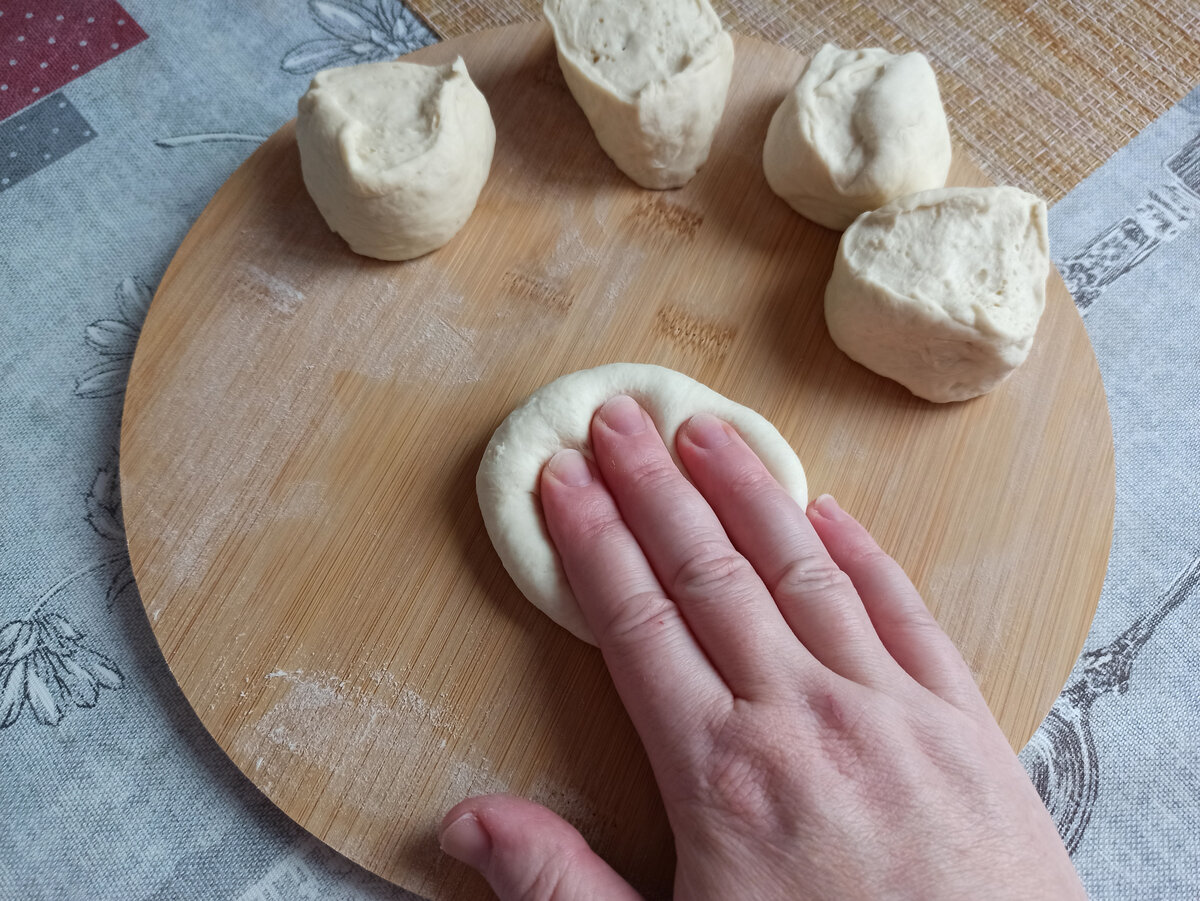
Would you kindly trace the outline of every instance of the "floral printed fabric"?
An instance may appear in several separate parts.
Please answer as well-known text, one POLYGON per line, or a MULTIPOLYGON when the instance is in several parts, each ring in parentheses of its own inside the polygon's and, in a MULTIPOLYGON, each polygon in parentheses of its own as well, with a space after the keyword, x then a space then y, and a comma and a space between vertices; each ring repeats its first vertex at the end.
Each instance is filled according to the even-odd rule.
MULTIPOLYGON (((0 189, 0 679, 0 898, 94 898, 374 899, 412 897, 363 872, 292 825, 230 764, 191 711, 162 660, 130 577, 116 473, 120 410, 128 367, 153 288, 192 220, 242 159, 290 116, 311 72, 323 67, 389 58, 433 39, 398 0, 207 0, 170 4, 133 0, 122 5, 147 37, 21 109, 0 115, 0 161, 19 158, 35 115, 39 134, 70 127, 78 131, 0 189)), ((1193 462, 1200 457, 1200 374, 1194 336, 1200 307, 1200 90, 1143 134, 1050 212, 1055 258, 1075 289, 1104 373, 1116 434, 1118 477, 1116 538, 1101 608, 1076 674, 1023 758, 1068 841, 1094 898, 1200 897, 1200 758, 1193 738, 1200 730, 1200 644, 1195 623, 1200 599, 1200 493, 1193 462)), ((0 38, 13 5, 0 0, 0 38)))
POLYGON ((281 66, 285 71, 296 74, 310 74, 322 69, 392 59, 412 49, 414 38, 413 17, 398 0, 312 0, 309 5, 312 16, 326 36, 305 42, 289 50, 281 60, 281 66))

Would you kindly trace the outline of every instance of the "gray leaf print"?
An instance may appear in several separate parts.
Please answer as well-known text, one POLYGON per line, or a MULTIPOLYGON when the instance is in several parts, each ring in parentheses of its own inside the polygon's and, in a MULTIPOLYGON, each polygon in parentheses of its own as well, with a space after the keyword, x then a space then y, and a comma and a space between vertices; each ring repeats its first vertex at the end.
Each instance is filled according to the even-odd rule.
POLYGON ((123 686, 125 680, 114 662, 83 644, 84 635, 59 613, 33 613, 26 618, 7 623, 0 634, 0 728, 6 728, 16 723, 26 709, 42 725, 57 725, 71 708, 90 708, 96 705, 101 689, 117 690, 123 686))
POLYGON ((292 74, 310 74, 326 68, 392 59, 432 42, 435 37, 397 0, 310 0, 309 11, 315 22, 328 36, 301 43, 285 54, 280 63, 282 70, 292 74))

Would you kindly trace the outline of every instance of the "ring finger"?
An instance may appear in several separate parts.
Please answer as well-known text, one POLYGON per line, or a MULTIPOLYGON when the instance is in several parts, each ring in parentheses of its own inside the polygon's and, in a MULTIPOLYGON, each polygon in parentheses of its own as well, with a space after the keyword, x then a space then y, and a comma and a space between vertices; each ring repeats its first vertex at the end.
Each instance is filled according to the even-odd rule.
POLYGON ((864 684, 879 685, 904 674, 885 649, 849 577, 833 561, 800 505, 787 494, 731 425, 701 413, 684 424, 677 435, 677 449, 695 483, 720 518, 733 541, 760 574, 794 634, 817 659, 834 672, 864 684))

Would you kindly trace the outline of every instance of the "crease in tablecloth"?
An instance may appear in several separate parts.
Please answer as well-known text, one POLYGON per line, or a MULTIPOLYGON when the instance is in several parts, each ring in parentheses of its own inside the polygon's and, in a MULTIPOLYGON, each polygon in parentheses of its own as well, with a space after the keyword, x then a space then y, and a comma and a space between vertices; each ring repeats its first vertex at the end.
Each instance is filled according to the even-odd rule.
MULTIPOLYGON (((361 870, 294 826, 233 767, 191 711, 165 665, 129 577, 116 475, 120 407, 125 378, 150 293, 190 223, 237 164, 288 117, 315 68, 390 57, 433 38, 396 0, 264 0, 240 5, 221 0, 165 5, 144 0, 123 6, 149 36, 25 111, 63 101, 62 120, 39 113, 50 142, 55 121, 85 122, 88 129, 0 190, 0 698, 0 896, 32 898, 411 898, 361 870), (11 687, 21 703, 3 701, 11 687)), ((1094 898, 1192 897, 1200 893, 1200 767, 1193 737, 1200 729, 1200 641, 1195 636, 1200 593, 1187 582, 1199 552, 1200 358, 1195 339, 1200 308, 1200 94, 1197 89, 1059 203, 1050 212, 1054 256, 1076 293, 1103 372, 1116 435, 1118 516, 1109 573, 1085 654, 1053 716, 1022 755, 1075 844, 1075 859, 1094 898)), ((0 123, 0 162, 26 138, 13 117, 0 123)), ((0 1, 0 49, 11 25, 11 4, 0 1)))

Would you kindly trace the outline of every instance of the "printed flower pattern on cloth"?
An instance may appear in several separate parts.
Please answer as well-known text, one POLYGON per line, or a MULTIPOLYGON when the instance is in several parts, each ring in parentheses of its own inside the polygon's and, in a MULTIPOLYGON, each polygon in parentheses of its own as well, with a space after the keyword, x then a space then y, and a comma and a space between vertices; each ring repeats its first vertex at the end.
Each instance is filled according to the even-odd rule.
MULTIPOLYGON (((83 641, 86 636, 63 613, 49 609, 50 604, 86 577, 103 574, 107 607, 135 584, 126 545, 118 472, 117 451, 113 448, 106 463, 98 468, 85 498, 85 519, 94 532, 110 546, 109 552, 96 562, 70 573, 41 595, 25 615, 0 626, 0 729, 15 725, 26 711, 43 725, 57 725, 72 708, 95 708, 103 690, 119 690, 125 681, 118 664, 83 641)), ((104 358, 75 380, 74 394, 91 399, 122 396, 138 338, 153 292, 137 278, 126 277, 115 287, 116 317, 96 320, 85 328, 85 343, 104 358)))
POLYGON ((57 725, 71 708, 91 708, 96 706, 102 689, 116 690, 122 687, 125 681, 116 663, 83 642, 85 635, 60 613, 47 610, 49 603, 82 578, 99 572, 107 574, 106 598, 109 604, 134 583, 125 543, 115 454, 111 462, 99 470, 86 499, 87 521, 96 533, 112 543, 113 551, 94 564, 71 573, 46 591, 23 617, 6 623, 0 630, 0 729, 14 725, 25 711, 30 711, 36 720, 45 725, 57 725))
POLYGON ((132 277, 125 277, 114 291, 119 313, 116 318, 96 320, 87 327, 85 339, 90 348, 102 355, 103 359, 76 379, 75 395, 86 398, 99 398, 123 395, 138 337, 152 298, 152 293, 146 285, 132 277))
POLYGON ((108 462, 98 470, 86 499, 87 521, 98 536, 111 543, 114 553, 104 560, 109 575, 104 603, 109 606, 134 584, 131 562, 127 552, 125 528, 122 515, 117 452, 114 448, 108 462))
POLYGON ((14 725, 26 709, 43 725, 57 725, 71 708, 93 708, 97 703, 102 689, 120 689, 125 679, 113 661, 91 649, 83 641, 85 636, 64 617, 55 612, 39 613, 8 622, 0 631, 0 729, 14 725))
POLYGON ((435 36, 398 0, 309 0, 309 10, 317 25, 329 36, 308 41, 293 48, 281 60, 281 69, 292 74, 310 74, 322 69, 392 59, 433 42, 435 36))

